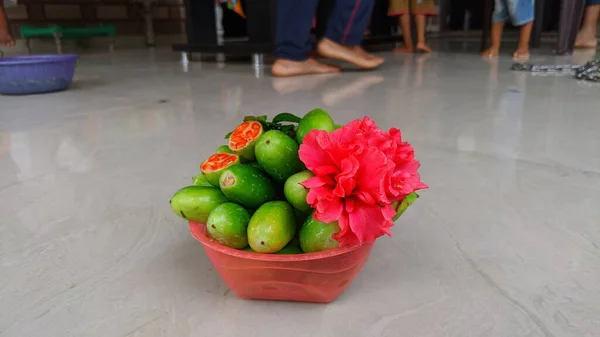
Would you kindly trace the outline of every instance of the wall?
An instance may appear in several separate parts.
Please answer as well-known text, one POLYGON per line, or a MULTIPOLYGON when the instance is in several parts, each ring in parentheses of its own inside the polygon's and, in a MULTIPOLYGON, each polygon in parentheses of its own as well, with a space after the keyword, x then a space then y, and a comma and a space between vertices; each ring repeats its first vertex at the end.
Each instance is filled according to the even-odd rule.
MULTIPOLYGON (((118 36, 144 35, 144 25, 141 13, 131 0, 122 0, 19 0, 19 6, 6 8, 12 31, 18 36, 18 27, 22 24, 37 26, 46 26, 50 24, 57 24, 67 26, 80 26, 106 24, 112 24, 116 26, 118 36)), ((174 35, 182 33, 184 13, 181 0, 158 0, 154 12, 154 26, 156 35, 174 35)))

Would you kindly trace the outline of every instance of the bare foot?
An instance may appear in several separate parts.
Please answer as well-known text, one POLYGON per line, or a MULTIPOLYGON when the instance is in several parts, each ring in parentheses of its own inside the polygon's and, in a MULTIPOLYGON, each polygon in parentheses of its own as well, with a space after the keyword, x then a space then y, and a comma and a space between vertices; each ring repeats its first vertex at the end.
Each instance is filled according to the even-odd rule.
POLYGON ((528 47, 519 47, 515 53, 513 54, 513 58, 519 60, 528 60, 530 56, 529 49, 528 47))
POLYGON ((581 39, 581 40, 578 38, 575 43, 575 48, 582 49, 594 49, 597 47, 598 43, 596 38, 589 39, 587 40, 581 39))
POLYGON ((420 42, 416 44, 416 51, 422 52, 425 53, 432 53, 432 51, 430 47, 427 44, 420 42))
POLYGON ((481 55, 485 57, 497 57, 499 54, 499 48, 491 47, 481 52, 481 55))
POLYGON ((4 46, 11 47, 15 45, 15 41, 11 34, 9 33, 7 29, 3 28, 0 28, 0 46, 4 46))
POLYGON ((317 45, 317 50, 322 56, 333 59, 344 61, 350 63, 359 67, 363 69, 372 69, 380 66, 382 62, 378 60, 368 58, 347 47, 341 45, 330 40, 324 37, 317 45))
POLYGON ((593 30, 583 28, 583 29, 578 32, 575 43, 575 48, 586 49, 590 49, 594 48, 594 50, 597 46, 597 41, 595 29, 595 25, 593 30))
POLYGON ((350 49, 366 58, 374 60, 376 60, 381 63, 380 64, 384 63, 384 59, 380 57, 373 54, 369 53, 360 46, 348 46, 350 49))
POLYGON ((400 47, 394 48, 392 52, 395 54, 406 53, 414 53, 414 47, 412 46, 404 46, 400 47))
POLYGON ((338 73, 340 69, 326 64, 321 63, 311 58, 305 61, 296 61, 281 59, 276 60, 272 67, 272 74, 276 77, 285 77, 314 74, 338 73))

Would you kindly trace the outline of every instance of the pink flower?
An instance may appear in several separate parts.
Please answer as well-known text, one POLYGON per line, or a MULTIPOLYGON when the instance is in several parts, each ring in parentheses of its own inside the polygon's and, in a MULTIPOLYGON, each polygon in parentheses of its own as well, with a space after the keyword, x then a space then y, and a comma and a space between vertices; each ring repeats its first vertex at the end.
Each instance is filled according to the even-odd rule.
POLYGON ((300 147, 299 155, 306 167, 316 175, 302 184, 309 189, 307 201, 315 211, 314 218, 325 223, 337 221, 341 231, 334 237, 342 247, 373 241, 384 234, 391 235, 390 229, 393 225, 394 210, 391 204, 402 199, 407 195, 419 189, 428 188, 421 180, 418 173, 419 163, 414 157, 414 151, 411 145, 402 141, 400 130, 392 128, 388 132, 382 131, 369 117, 360 120, 356 120, 331 133, 319 130, 314 130, 308 133, 300 147))

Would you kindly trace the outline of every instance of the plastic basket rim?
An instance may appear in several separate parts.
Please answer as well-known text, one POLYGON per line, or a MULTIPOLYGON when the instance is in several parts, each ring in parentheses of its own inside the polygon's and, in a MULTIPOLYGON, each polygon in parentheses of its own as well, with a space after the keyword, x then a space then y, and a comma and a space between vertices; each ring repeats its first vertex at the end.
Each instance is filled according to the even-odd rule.
POLYGON ((71 61, 78 60, 79 56, 75 54, 63 54, 59 55, 42 55, 20 56, 15 56, 0 58, 0 66, 23 65, 42 64, 71 61))
POLYGON ((206 248, 231 256, 248 260, 268 262, 287 262, 292 263, 297 262, 318 260, 343 255, 359 249, 364 246, 372 245, 372 243, 365 243, 360 245, 342 248, 338 248, 321 252, 297 254, 268 254, 248 252, 228 247, 221 244, 213 240, 206 235, 205 232, 206 224, 189 221, 190 230, 190 234, 206 248))

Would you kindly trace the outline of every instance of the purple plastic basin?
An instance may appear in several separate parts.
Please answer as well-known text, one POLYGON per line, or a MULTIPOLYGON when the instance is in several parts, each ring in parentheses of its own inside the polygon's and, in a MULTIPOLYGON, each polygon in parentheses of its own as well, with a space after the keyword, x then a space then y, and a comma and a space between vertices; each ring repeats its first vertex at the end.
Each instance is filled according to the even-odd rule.
POLYGON ((18 95, 33 94, 62 91, 68 89, 72 82, 78 57, 77 55, 37 55, 33 56, 21 56, 0 58, 0 94, 9 95, 18 95))

